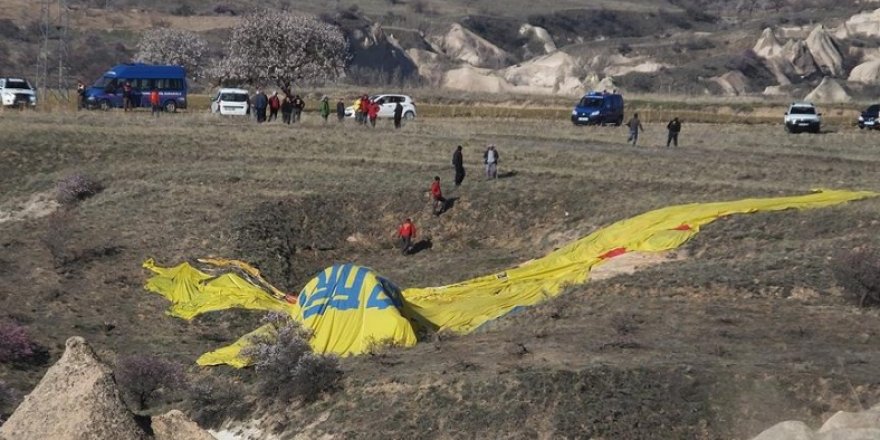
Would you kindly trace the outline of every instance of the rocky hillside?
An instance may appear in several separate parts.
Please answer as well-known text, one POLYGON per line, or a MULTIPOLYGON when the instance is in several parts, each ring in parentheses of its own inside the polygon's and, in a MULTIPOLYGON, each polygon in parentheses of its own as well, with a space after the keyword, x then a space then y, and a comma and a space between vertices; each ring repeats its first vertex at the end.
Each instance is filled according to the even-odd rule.
MULTIPOLYGON (((332 6, 274 1, 258 5, 317 14, 324 20, 341 26, 351 45, 353 56, 346 81, 361 85, 418 85, 479 92, 576 95, 587 89, 621 88, 629 92, 710 95, 762 95, 800 98, 821 85, 814 97, 830 101, 842 101, 874 92, 880 73, 880 51, 877 44, 880 31, 880 10, 868 10, 870 3, 815 0, 779 0, 762 2, 701 0, 681 0, 638 2, 512 2, 504 9, 482 1, 445 1, 412 0, 384 2, 370 1, 349 5, 338 2, 332 6)), ((109 65, 131 59, 140 31, 157 26, 183 27, 203 33, 211 43, 213 57, 222 57, 229 28, 257 2, 211 3, 200 0, 182 2, 119 0, 115 1, 71 1, 70 75, 90 81, 109 65)), ((7 59, 2 74, 33 73, 40 36, 37 11, 22 0, 1 0, 0 5, 0 58, 7 59)))

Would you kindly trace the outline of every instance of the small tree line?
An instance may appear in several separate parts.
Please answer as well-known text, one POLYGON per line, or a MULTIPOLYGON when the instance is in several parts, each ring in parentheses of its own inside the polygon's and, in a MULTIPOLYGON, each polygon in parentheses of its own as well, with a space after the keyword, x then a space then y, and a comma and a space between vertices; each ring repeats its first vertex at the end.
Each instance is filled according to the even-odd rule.
POLYGON ((348 44, 341 30, 337 27, 312 17, 288 12, 261 10, 241 18, 235 27, 222 56, 208 60, 208 45, 206 40, 195 32, 181 29, 159 28, 148 30, 142 34, 135 60, 149 63, 183 65, 193 77, 210 79, 214 84, 274 84, 286 92, 296 84, 326 80, 333 80, 341 76, 350 57, 348 44))

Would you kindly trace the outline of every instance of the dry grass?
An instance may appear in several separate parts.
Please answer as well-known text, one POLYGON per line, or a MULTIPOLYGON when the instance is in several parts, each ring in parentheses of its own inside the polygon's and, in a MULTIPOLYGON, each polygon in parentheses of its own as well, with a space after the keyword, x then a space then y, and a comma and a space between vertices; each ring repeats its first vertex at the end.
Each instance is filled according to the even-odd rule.
MULTIPOLYGON (((666 149, 664 124, 648 123, 640 147, 626 146, 623 127, 574 127, 565 119, 513 116, 435 117, 425 116, 395 132, 385 120, 375 129, 323 123, 310 113, 299 126, 265 125, 193 111, 151 119, 148 112, 5 112, 0 120, 4 149, 0 170, 0 206, 17 206, 35 193, 51 191, 58 179, 77 172, 98 178, 107 188, 66 214, 63 247, 72 256, 59 265, 42 239, 53 225, 47 217, 0 223, 0 310, 26 325, 37 342, 57 357, 64 337, 84 334, 99 350, 155 353, 189 364, 200 354, 256 327, 258 317, 246 312, 210 315, 189 324, 163 315, 167 302, 143 291, 142 259, 154 257, 163 265, 205 255, 239 257, 241 219, 259 216, 258 206, 275 203, 290 211, 289 225, 326 224, 320 245, 299 247, 293 262, 306 269, 350 260, 371 266, 404 287, 453 282, 533 258, 615 220, 674 203, 800 193, 819 187, 877 190, 877 134, 840 125, 821 135, 787 135, 778 124, 685 124, 680 149, 666 149), (434 219, 426 192, 434 174, 451 180, 450 155, 457 144, 463 145, 468 176, 460 189, 444 186, 448 197, 458 198, 451 210, 434 219), (403 257, 389 245, 396 223, 409 215, 435 246, 412 257, 403 257), (498 145, 504 179, 481 181, 481 151, 489 141, 498 145)), ((314 420, 325 410, 348 417, 318 426, 333 433, 359 432, 381 426, 374 413, 340 409, 353 402, 382 412, 403 438, 429 429, 512 434, 527 419, 538 435, 575 436, 596 417, 603 421, 589 435, 611 438, 641 433, 625 419, 614 423, 615 410, 642 415, 658 437, 746 438, 781 416, 817 421, 826 412, 855 405, 837 386, 852 381, 869 404, 879 396, 872 367, 880 360, 880 352, 868 342, 880 331, 880 316, 858 310, 839 297, 825 258, 856 243, 876 241, 880 202, 871 200, 824 210, 739 217, 713 224, 688 245, 689 258, 576 289, 554 303, 493 324, 477 335, 443 340, 408 351, 389 349, 381 366, 348 359, 344 397, 308 406, 297 420, 314 420), (638 317, 636 329, 625 342, 609 323, 622 313, 638 317), (739 414, 748 399, 771 403, 776 412, 739 414), (401 393, 387 396, 362 391, 397 380, 401 393), (517 413, 504 414, 509 402, 539 402, 546 415, 517 406, 517 413), (851 360, 846 377, 832 371, 838 358, 851 360), (807 288, 817 293, 809 300, 785 299, 807 288), (746 386, 775 394, 736 394, 746 386), (807 321, 811 336, 807 341, 797 329, 807 321), (816 403, 817 383, 830 387, 816 403), (650 414, 670 410, 664 424, 650 414), (741 327, 722 323, 735 315, 741 327), (767 376, 778 382, 760 389, 767 376)), ((0 372, 16 390, 33 386, 42 369, 21 371, 0 366, 0 372)))

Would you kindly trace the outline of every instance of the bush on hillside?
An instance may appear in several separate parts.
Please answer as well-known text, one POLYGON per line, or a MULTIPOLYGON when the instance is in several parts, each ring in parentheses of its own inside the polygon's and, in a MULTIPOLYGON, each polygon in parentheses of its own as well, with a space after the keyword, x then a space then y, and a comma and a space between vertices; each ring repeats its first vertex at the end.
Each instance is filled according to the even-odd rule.
POLYGON ((264 320, 274 327, 274 336, 257 337, 252 340, 253 345, 245 349, 242 354, 253 361, 258 375, 258 387, 261 394, 285 402, 293 400, 314 401, 322 394, 337 389, 342 376, 337 357, 314 354, 309 344, 310 333, 285 314, 269 314, 264 320))
POLYGON ((860 307, 880 306, 880 250, 873 248, 857 248, 849 251, 842 252, 833 258, 832 265, 835 280, 852 299, 858 301, 860 307))
POLYGON ((96 180, 88 176, 79 174, 75 174, 64 178, 57 183, 56 188, 56 200, 62 205, 67 206, 71 206, 80 201, 95 195, 104 189, 102 184, 96 180))
POLYGON ((152 355, 134 355, 121 358, 117 361, 114 373, 123 395, 135 404, 136 409, 141 410, 145 409, 149 401, 161 391, 172 393, 186 387, 187 381, 182 365, 152 355))
POLYGON ((226 419, 241 419, 248 408, 244 398, 244 391, 240 385, 228 380, 209 377, 204 377, 195 381, 189 388, 189 414, 201 427, 219 427, 226 419))
POLYGON ((19 362, 27 360, 36 355, 38 346, 31 339, 25 327, 19 325, 13 322, 6 321, 0 323, 0 363, 15 362, 19 362))

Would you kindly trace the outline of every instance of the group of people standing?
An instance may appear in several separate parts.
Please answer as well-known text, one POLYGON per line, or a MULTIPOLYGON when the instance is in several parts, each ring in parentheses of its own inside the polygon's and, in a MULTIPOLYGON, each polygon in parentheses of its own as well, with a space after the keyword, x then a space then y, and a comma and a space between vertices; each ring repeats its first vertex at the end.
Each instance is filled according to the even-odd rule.
MULTIPOLYGON (((632 143, 633 146, 636 146, 639 138, 639 133, 645 131, 640 121, 638 113, 634 113, 633 117, 625 124, 629 130, 629 136, 627 140, 628 143, 632 143)), ((682 127, 681 122, 678 117, 675 117, 667 123, 667 138, 666 147, 669 148, 671 144, 678 148, 678 137, 682 127)))
MULTIPOLYGON (((250 108, 255 117, 257 123, 270 122, 277 119, 278 112, 281 112, 283 123, 288 124, 300 122, 302 114, 305 108, 305 103, 301 96, 286 92, 282 100, 276 91, 269 97, 259 88, 256 92, 249 100, 250 108)), ((366 95, 361 95, 353 104, 355 121, 359 124, 375 127, 381 108, 381 103, 371 99, 366 95)), ((325 123, 329 120, 331 113, 331 108, 328 96, 323 96, 319 103, 319 113, 325 123)), ((398 101, 393 110, 393 119, 395 128, 401 128, 404 108, 398 101)), ((343 99, 336 101, 335 110, 338 122, 342 123, 346 116, 346 107, 343 99)))
MULTIPOLYGON (((362 125, 369 123, 374 128, 381 108, 381 103, 375 100, 371 100, 367 95, 362 95, 353 104, 356 122, 362 125)), ((394 127, 397 129, 401 128, 403 113, 404 108, 400 102, 396 102, 393 112, 394 127)))
MULTIPOLYGON (((411 218, 406 218, 399 228, 397 234, 403 255, 407 255, 413 252, 413 245, 416 234, 416 228, 411 218)), ((447 201, 443 194, 440 177, 436 175, 431 183, 429 192, 432 200, 432 214, 438 216, 445 212, 448 206, 447 201)), ((483 160, 487 179, 498 179, 497 167, 500 160, 500 154, 494 144, 489 144, 483 154, 483 160)), ((466 175, 466 171, 464 167, 463 147, 459 144, 453 152, 452 163, 454 174, 454 181, 456 188, 461 185, 466 175)))

